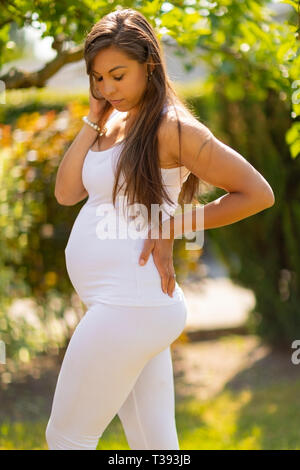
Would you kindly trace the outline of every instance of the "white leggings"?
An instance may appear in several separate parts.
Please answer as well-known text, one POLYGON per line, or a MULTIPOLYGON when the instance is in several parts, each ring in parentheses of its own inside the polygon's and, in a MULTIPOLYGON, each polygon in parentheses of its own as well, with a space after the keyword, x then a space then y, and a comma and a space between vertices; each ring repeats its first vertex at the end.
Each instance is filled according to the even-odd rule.
POLYGON ((181 333, 185 327, 187 313, 185 301, 173 305, 152 307, 146 306, 120 306, 98 303, 91 306, 79 322, 71 338, 63 360, 54 395, 51 413, 46 430, 46 438, 49 450, 95 450, 99 439, 116 414, 120 417, 130 449, 179 449, 175 418, 174 387, 172 362, 170 345, 181 333))

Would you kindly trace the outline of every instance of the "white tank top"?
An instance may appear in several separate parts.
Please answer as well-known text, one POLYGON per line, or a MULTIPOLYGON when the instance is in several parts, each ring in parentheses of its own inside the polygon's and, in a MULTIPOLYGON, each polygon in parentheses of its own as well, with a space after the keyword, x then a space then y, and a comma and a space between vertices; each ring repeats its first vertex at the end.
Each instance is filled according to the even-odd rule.
MULTIPOLYGON (((77 293, 87 307, 96 302, 101 302, 118 305, 146 306, 165 305, 184 301, 184 296, 180 286, 176 283, 173 297, 163 293, 161 286, 161 279, 151 254, 145 266, 139 266, 138 261, 144 242, 143 236, 137 238, 120 235, 120 231, 116 230, 121 221, 124 229, 128 227, 120 215, 122 211, 117 212, 121 203, 126 205, 123 186, 117 195, 115 209, 112 203, 112 192, 115 176, 115 168, 123 142, 119 142, 109 149, 98 151, 89 150, 85 158, 82 169, 82 181, 89 195, 88 199, 82 207, 73 225, 65 251, 66 265, 70 280, 77 293)), ((163 221, 174 213, 178 204, 178 197, 183 183, 191 172, 183 166, 177 168, 161 169, 163 181, 171 198, 174 202, 171 206, 165 202, 163 207, 166 211, 162 216, 163 221)), ((119 187, 124 181, 121 173, 119 183, 119 187)), ((120 111, 114 110, 109 119, 120 111)))
MULTIPOLYGON (((115 171, 117 161, 124 141, 122 141, 107 149, 100 151, 95 151, 89 150, 84 163, 82 178, 84 184, 89 194, 90 201, 99 201, 99 203, 106 201, 111 201, 111 181, 102 176, 101 179, 101 191, 99 191, 99 180, 95 179, 95 185, 90 186, 91 181, 87 181, 91 178, 87 171, 89 170, 91 161, 111 160, 115 171)), ((164 186, 174 204, 170 205, 166 200, 162 205, 162 221, 166 220, 169 216, 174 214, 178 205, 178 197, 183 184, 187 179, 191 172, 184 166, 172 168, 161 168, 161 172, 164 186)), ((107 122, 120 112, 115 109, 109 117, 107 122)), ((119 181, 119 187, 123 184, 124 180, 121 173, 119 181)), ((168 106, 164 105, 162 113, 166 112, 168 106)), ((121 189, 118 194, 120 195, 124 194, 124 189, 121 189)))

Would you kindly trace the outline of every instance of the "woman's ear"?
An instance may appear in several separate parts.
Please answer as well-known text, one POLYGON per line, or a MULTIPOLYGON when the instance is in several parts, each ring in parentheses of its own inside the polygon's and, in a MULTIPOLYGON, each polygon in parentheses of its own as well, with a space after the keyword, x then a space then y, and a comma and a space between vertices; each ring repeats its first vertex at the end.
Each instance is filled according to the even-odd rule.
POLYGON ((152 75, 153 72, 155 68, 155 66, 152 60, 151 61, 151 58, 149 62, 146 62, 146 73, 148 76, 152 75))
POLYGON ((150 64, 149 65, 150 69, 150 73, 154 73, 153 72, 155 68, 155 67, 154 63, 152 59, 150 59, 150 64))

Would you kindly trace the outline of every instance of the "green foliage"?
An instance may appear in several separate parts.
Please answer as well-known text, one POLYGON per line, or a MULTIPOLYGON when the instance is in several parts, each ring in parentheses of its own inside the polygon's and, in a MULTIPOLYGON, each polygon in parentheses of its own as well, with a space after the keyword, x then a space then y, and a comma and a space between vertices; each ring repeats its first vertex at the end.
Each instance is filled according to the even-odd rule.
MULTIPOLYGON (((267 96, 263 101, 255 100, 253 96, 231 102, 217 84, 213 92, 214 106, 209 107, 209 126, 217 137, 239 152, 265 177, 272 187, 275 197, 275 205, 268 209, 231 225, 209 230, 204 234, 211 241, 216 256, 224 262, 228 269, 230 278, 236 283, 253 290, 256 297, 256 304, 249 318, 249 332, 253 332, 274 345, 281 345, 290 348, 291 342, 300 335, 299 300, 300 262, 298 244, 300 233, 299 189, 300 167, 300 158, 291 158, 290 150, 285 140, 285 136, 290 126, 291 105, 272 89, 265 90, 267 96)), ((215 189, 209 196, 209 202, 224 194, 220 189, 215 189)), ((197 105, 194 99, 194 104, 197 110, 197 105)))
MULTIPOLYGON (((282 23, 274 19, 274 13, 269 7, 269 0, 221 0, 217 2, 204 2, 198 0, 192 5, 187 1, 177 1, 166 4, 161 0, 142 2, 127 1, 123 4, 113 1, 109 3, 103 1, 81 0, 72 5, 66 0, 55 2, 40 1, 33 4, 30 0, 17 0, 12 4, 2 6, 2 29, 0 35, 0 67, 6 54, 1 54, 9 38, 9 24, 16 24, 20 27, 29 24, 42 31, 42 37, 50 36, 64 43, 67 49, 71 44, 81 44, 93 24, 106 14, 118 8, 133 8, 145 15, 154 28, 159 39, 166 33, 177 42, 178 53, 184 56, 186 50, 194 51, 196 46, 201 47, 201 60, 205 62, 211 72, 211 79, 218 83, 229 100, 241 100, 245 97, 254 97, 260 100, 266 98, 266 89, 273 89, 282 95, 282 99, 292 101, 291 116, 295 119, 299 116, 300 104, 298 97, 300 89, 299 73, 300 67, 300 54, 298 4, 293 0, 284 0, 280 2, 290 6, 289 20, 282 23)), ((296 158, 300 152, 300 132, 296 122, 292 122, 290 126, 295 136, 291 144, 291 157, 296 158)), ((184 64, 188 71, 196 65, 199 57, 195 56, 184 64)))
MULTIPOLYGON (((299 95, 300 89, 299 73, 300 67, 300 50, 296 23, 298 19, 296 15, 290 17, 290 23, 286 21, 282 24, 273 22, 267 9, 261 9, 258 2, 244 2, 243 9, 245 14, 232 33, 232 25, 237 15, 236 2, 230 2, 231 21, 221 16, 212 36, 214 43, 214 53, 204 56, 212 72, 205 83, 206 92, 215 98, 207 110, 208 125, 220 139, 241 153, 269 182, 275 194, 275 204, 272 208, 232 225, 211 230, 206 234, 212 242, 216 253, 227 265, 231 279, 255 292, 256 304, 250 315, 249 329, 271 343, 290 346, 291 342, 300 335, 299 296, 300 263, 298 245, 300 223, 299 214, 300 140, 299 117, 300 113, 299 95)), ((211 201, 223 193, 216 189, 210 196, 211 201)), ((193 103, 201 120, 201 111, 194 97, 193 103)), ((197 96, 197 86, 192 92, 197 96)))
POLYGON ((9 30, 8 26, 13 22, 17 24, 19 28, 29 25, 42 32, 42 38, 49 36, 57 37, 62 34, 67 45, 71 42, 76 43, 82 42, 84 36, 90 28, 93 23, 99 18, 110 11, 117 2, 109 3, 99 0, 97 2, 90 0, 81 0, 71 3, 67 0, 62 0, 59 2, 50 2, 46 0, 41 0, 34 2, 31 0, 15 0, 13 3, 1 4, 1 18, 0 25, 2 26, 0 40, 0 66, 3 65, 4 56, 2 52, 9 38, 9 30))
MULTIPOLYGON (((36 111, 24 112, 18 117, 13 125, 5 125, 3 131, 4 136, 3 140, 4 146, 1 152, 2 164, 2 177, 6 179, 1 194, 1 227, 3 236, 0 243, 5 244, 3 251, 6 264, 14 268, 15 280, 24 278, 31 287, 31 294, 38 299, 44 294, 44 290, 55 286, 61 292, 67 288, 64 279, 64 265, 62 257, 53 257, 54 252, 63 248, 65 241, 65 232, 71 226, 65 226, 66 215, 77 212, 77 208, 69 209, 58 205, 53 195, 54 189, 55 171, 69 141, 73 139, 80 127, 79 115, 83 113, 86 107, 75 102, 69 102, 66 109, 58 112, 52 109, 42 113, 36 111)), ((15 296, 16 292, 12 286, 11 295, 15 296)))
POLYGON ((47 349, 63 346, 71 333, 65 319, 66 309, 70 307, 73 290, 66 272, 64 253, 64 248, 74 220, 78 211, 78 206, 70 208, 58 205, 54 195, 55 177, 59 161, 81 126, 79 117, 87 110, 87 97, 77 96, 75 101, 71 94, 60 97, 46 91, 34 92, 17 90, 7 93, 7 105, 2 110, 2 119, 7 124, 1 125, 1 157, 0 178, 1 182, 0 199, 0 227, 2 235, 0 239, 0 263, 1 267, 0 300, 0 338, 6 343, 7 371, 17 368, 19 362, 30 360, 37 354, 47 349), (12 313, 10 309, 14 300, 24 297, 33 298, 36 303, 34 312, 32 307, 21 316, 12 313))

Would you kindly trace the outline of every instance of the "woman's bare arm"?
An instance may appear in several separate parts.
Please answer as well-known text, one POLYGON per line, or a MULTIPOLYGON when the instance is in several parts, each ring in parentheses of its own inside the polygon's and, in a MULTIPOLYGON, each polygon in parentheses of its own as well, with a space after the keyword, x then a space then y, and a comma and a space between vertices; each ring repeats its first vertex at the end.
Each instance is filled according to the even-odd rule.
MULTIPOLYGON (((97 131, 85 123, 65 154, 58 168, 55 187, 55 196, 58 202, 62 205, 74 205, 86 197, 89 194, 83 184, 82 177, 82 169, 84 160, 89 149, 93 144, 97 136, 97 131)), ((88 116, 89 120, 95 123, 99 123, 103 115, 107 102, 98 91, 98 99, 93 96, 89 88, 89 112, 88 116)), ((111 107, 110 112, 114 109, 111 107)))
MULTIPOLYGON (((85 156, 97 137, 97 131, 85 123, 84 123, 81 129, 64 155, 57 172, 55 190, 55 196, 59 204, 68 206, 73 205, 85 198, 88 194, 82 182, 82 169, 85 156)), ((98 117, 94 116, 89 113, 88 117, 93 122, 98 122, 98 117)))
MULTIPOLYGON (((214 186, 224 189, 227 193, 214 201, 190 212, 194 217, 187 217, 186 210, 171 220, 171 237, 201 230, 228 225, 253 215, 273 205, 275 201, 273 190, 265 179, 242 155, 215 137, 211 131, 203 124, 195 120, 182 119, 182 134, 181 163, 200 179, 214 186), (195 215, 198 210, 204 210, 204 226, 198 226, 195 215), (185 215, 183 228, 183 215, 185 215), (176 227, 174 235, 174 222, 176 227)), ((177 126, 174 120, 169 123, 169 142, 178 142, 177 126)), ((198 217, 199 223, 202 224, 203 218, 198 217)))

